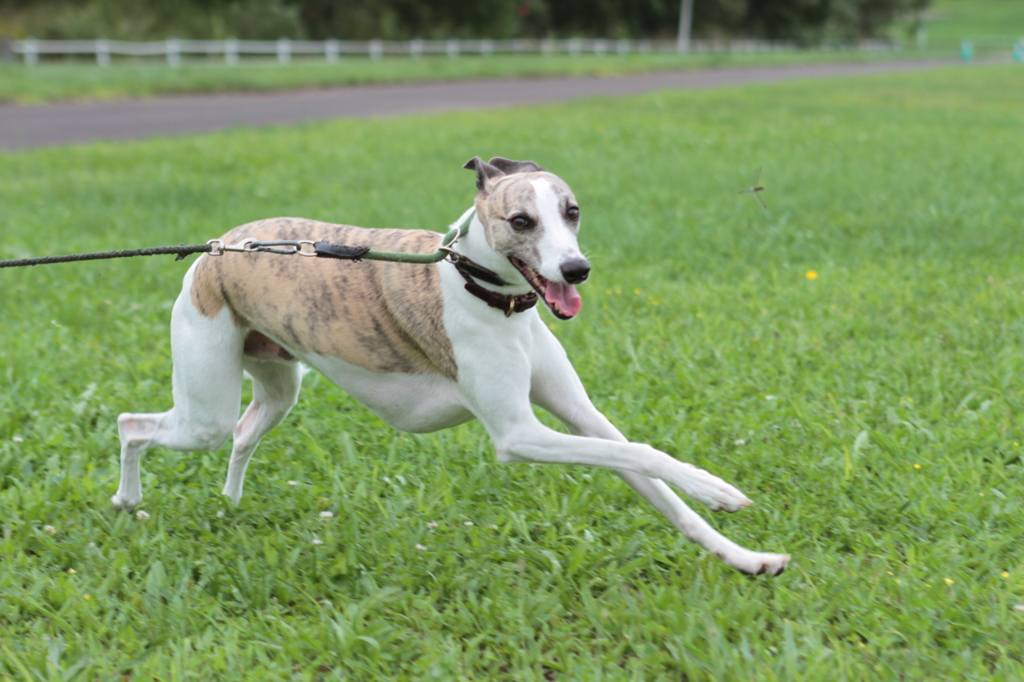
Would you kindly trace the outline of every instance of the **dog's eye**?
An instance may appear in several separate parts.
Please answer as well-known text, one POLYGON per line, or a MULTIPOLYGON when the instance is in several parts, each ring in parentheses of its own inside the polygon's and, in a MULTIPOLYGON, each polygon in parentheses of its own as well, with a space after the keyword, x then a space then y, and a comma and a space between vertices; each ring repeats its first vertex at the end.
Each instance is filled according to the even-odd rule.
POLYGON ((510 223, 515 230, 525 230, 533 227, 533 221, 525 216, 519 215, 510 219, 510 223))
POLYGON ((580 213, 578 207, 572 206, 566 210, 566 215, 569 220, 575 221, 579 219, 580 213))

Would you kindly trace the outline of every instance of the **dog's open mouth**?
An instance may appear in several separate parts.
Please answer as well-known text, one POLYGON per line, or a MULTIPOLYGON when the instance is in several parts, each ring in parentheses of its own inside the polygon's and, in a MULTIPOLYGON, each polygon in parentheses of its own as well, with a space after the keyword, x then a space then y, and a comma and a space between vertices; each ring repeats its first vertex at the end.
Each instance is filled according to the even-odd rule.
POLYGON ((573 285, 559 284, 546 279, 531 267, 519 259, 509 256, 510 261, 545 302, 553 314, 558 318, 564 320, 570 319, 579 313, 582 307, 582 300, 573 285))

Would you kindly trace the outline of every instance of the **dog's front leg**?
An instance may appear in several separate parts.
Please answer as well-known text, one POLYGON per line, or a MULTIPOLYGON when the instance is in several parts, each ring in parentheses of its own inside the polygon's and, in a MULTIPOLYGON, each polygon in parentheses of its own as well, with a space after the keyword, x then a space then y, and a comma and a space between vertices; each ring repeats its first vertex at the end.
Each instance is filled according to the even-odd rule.
MULTIPOLYGON (((511 426, 509 458, 514 460, 518 454, 530 461, 572 464, 585 464, 632 472, 664 480, 712 510, 736 511, 752 503, 743 493, 725 481, 691 464, 680 461, 646 444, 628 442, 622 435, 593 405, 560 344, 538 318, 533 326, 531 347, 526 378, 529 382, 529 400, 543 407, 566 424, 574 436, 569 436, 541 427, 527 404, 523 410, 518 404, 495 405, 491 410, 509 421, 519 420, 520 426, 511 426)), ((491 393, 485 397, 492 400, 511 394, 504 391, 497 395, 491 393)), ((483 415, 477 415, 486 426, 489 420, 483 415)), ((519 374, 506 373, 505 381, 519 374)))
MULTIPOLYGON (((531 400, 561 420, 572 433, 626 443, 625 437, 594 407, 576 373, 556 339, 545 329, 538 329, 535 335, 534 356, 531 391, 531 400)), ((725 561, 727 565, 747 573, 778 575, 784 570, 789 560, 789 555, 756 552, 743 548, 724 537, 693 511, 662 481, 629 471, 617 470, 618 475, 665 516, 690 540, 697 543, 725 561)))
POLYGON ((777 576, 784 571, 790 559, 790 555, 750 551, 724 537, 684 503, 663 481, 624 471, 616 471, 618 475, 634 490, 646 499, 690 540, 700 545, 720 558, 728 565, 745 573, 753 575, 767 574, 777 576))

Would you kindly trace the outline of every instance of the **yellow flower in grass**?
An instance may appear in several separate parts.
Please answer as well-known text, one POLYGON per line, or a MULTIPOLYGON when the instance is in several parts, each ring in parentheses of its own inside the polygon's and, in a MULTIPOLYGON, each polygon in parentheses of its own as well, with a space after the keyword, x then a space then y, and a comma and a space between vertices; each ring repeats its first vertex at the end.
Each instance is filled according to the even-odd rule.
POLYGON ((955 582, 953 580, 949 578, 945 578, 944 581, 947 585, 951 585, 955 582))
POLYGON ((1005 571, 1004 570, 1001 574, 1002 577, 1005 578, 1009 578, 1010 576, 1009 572, 1005 571))
POLYGON ((819 278, 819 273, 815 270, 808 270, 805 275, 808 280, 815 280, 819 278))

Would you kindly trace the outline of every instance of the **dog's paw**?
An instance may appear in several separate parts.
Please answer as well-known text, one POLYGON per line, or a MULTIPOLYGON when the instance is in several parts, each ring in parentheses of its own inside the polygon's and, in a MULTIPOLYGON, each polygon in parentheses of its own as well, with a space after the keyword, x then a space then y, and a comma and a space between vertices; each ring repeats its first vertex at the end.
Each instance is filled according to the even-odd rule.
POLYGON ((761 575, 776 576, 781 575, 786 568, 791 556, 787 554, 780 554, 753 552, 745 551, 742 555, 734 557, 721 556, 727 564, 748 575, 761 575))
POLYGON ((681 487, 684 493, 703 504, 713 511, 724 510, 731 513, 753 504, 743 493, 730 484, 708 472, 692 466, 689 471, 690 482, 681 487))
POLYGON ((142 496, 134 497, 130 497, 119 492, 111 498, 111 503, 115 510, 124 511, 133 511, 142 501, 142 496))

